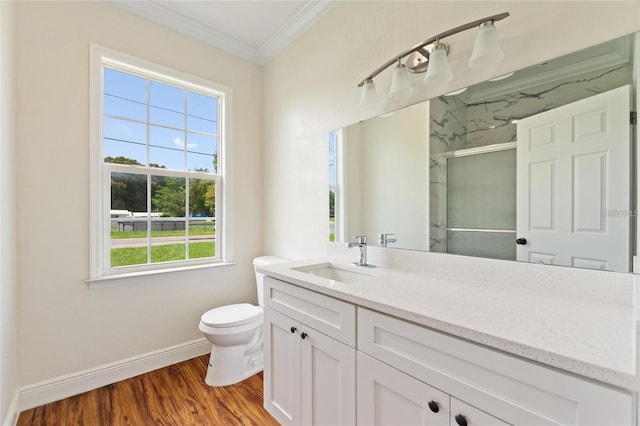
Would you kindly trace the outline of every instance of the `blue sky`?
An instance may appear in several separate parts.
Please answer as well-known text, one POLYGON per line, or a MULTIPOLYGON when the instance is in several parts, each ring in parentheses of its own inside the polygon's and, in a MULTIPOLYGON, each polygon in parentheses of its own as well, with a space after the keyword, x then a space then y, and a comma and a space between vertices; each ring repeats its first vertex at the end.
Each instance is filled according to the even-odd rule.
POLYGON ((185 170, 207 169, 213 173, 213 154, 217 151, 218 118, 218 102, 216 98, 185 90, 166 84, 151 80, 148 85, 149 95, 149 123, 147 127, 147 79, 110 69, 104 68, 104 156, 122 156, 134 159, 143 164, 147 164, 146 152, 147 128, 149 133, 149 163, 159 164, 169 169, 185 170), (109 115, 117 116, 122 118, 109 117, 109 115))

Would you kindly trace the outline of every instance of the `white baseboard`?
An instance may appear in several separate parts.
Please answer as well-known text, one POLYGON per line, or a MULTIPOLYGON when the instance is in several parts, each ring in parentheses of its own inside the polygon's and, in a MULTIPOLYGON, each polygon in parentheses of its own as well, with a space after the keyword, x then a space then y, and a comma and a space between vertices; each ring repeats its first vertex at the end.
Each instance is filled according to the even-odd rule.
POLYGON ((21 411, 59 400, 110 384, 199 356, 209 353, 211 349, 211 343, 202 338, 174 346, 112 363, 23 387, 19 391, 17 407, 21 411))
POLYGON ((4 426, 15 426, 17 423, 19 413, 18 409, 19 393, 20 392, 16 391, 12 400, 8 408, 8 410, 2 424, 4 426))

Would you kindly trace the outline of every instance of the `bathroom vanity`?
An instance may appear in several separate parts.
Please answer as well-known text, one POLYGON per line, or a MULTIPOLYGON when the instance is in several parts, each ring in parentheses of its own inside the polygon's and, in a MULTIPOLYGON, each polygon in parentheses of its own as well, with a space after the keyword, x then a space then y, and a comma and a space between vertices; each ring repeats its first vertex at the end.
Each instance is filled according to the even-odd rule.
POLYGON ((634 305, 633 276, 564 268, 553 280, 567 276, 563 286, 554 285, 539 265, 513 264, 522 279, 512 282, 514 272, 500 263, 501 273, 493 273, 485 261, 480 271, 470 259, 456 272, 442 273, 458 260, 443 256, 439 266, 407 268, 361 268, 333 258, 298 261, 260 268, 266 275, 264 285, 265 315, 265 408, 283 425, 313 424, 410 425, 635 425, 638 378, 636 374, 636 315, 634 305))

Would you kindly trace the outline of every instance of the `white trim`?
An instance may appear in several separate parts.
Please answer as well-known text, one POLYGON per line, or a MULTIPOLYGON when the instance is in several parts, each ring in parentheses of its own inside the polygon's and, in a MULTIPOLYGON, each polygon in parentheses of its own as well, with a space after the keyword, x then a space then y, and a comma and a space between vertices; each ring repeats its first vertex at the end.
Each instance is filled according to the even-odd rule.
MULTIPOLYGON (((426 164, 427 169, 426 178, 427 179, 426 186, 426 192, 425 196, 426 204, 426 211, 427 213, 423 219, 425 222, 425 228, 426 232, 425 235, 426 251, 431 251, 431 235, 432 233, 431 218, 431 149, 430 136, 429 137, 429 142, 425 144, 426 164)), ((425 134, 427 135, 431 135, 432 120, 426 120, 426 130, 425 134)), ((431 117, 431 102, 427 102, 425 114, 427 117, 431 117)))
POLYGON ((309 0, 296 14, 283 25, 260 46, 258 50, 258 64, 264 64, 273 58, 285 48, 289 44, 305 31, 321 17, 340 2, 338 1, 314 0, 309 0))
POLYGON ((220 120, 218 132, 219 137, 218 156, 218 173, 221 177, 222 182, 221 203, 217 205, 216 217, 221 216, 221 222, 216 221, 216 233, 222 233, 222 239, 216 242, 216 250, 220 250, 221 254, 220 259, 226 263, 230 263, 234 262, 234 244, 233 233, 234 225, 233 221, 234 191, 233 169, 232 165, 233 153, 233 129, 232 122, 233 102, 232 89, 228 88, 225 95, 220 100, 219 110, 220 116, 220 120), (218 208, 221 212, 218 216, 218 208), (218 227, 218 223, 224 224, 218 227))
POLYGON ((102 142, 103 136, 101 123, 103 112, 101 98, 103 90, 102 65, 101 59, 103 51, 101 46, 90 44, 90 84, 89 127, 90 131, 89 140, 89 152, 90 184, 89 188, 90 214, 89 240, 90 248, 90 277, 98 277, 103 269, 102 243, 107 240, 105 231, 102 225, 103 219, 102 215, 105 196, 102 192, 103 168, 96 166, 102 162, 102 142))
MULTIPOLYGON (((640 207, 640 125, 636 124, 632 129, 631 135, 636 137, 633 145, 635 149, 635 161, 633 165, 635 176, 635 190, 632 207, 636 212, 640 207), (633 131, 635 129, 635 135, 633 131)), ((640 33, 636 33, 634 43, 635 49, 634 56, 633 83, 635 87, 635 91, 632 90, 632 99, 632 109, 639 110, 638 106, 640 102, 640 33)), ((633 266, 634 266, 633 272, 640 275, 640 271, 637 259, 640 254, 640 222, 637 217, 633 217, 632 222, 635 226, 635 253, 633 266)))
POLYGON ((348 207, 348 189, 346 183, 346 177, 348 173, 347 159, 346 140, 345 130, 341 128, 334 131, 335 135, 334 144, 335 183, 334 192, 334 241, 339 242, 344 242, 349 240, 348 235, 348 219, 347 215, 348 207))
POLYGON ((220 49, 244 59, 258 64, 259 53, 256 48, 229 36, 208 26, 181 15, 163 6, 158 2, 154 2, 147 0, 132 1, 128 0, 106 0, 111 4, 150 21, 183 34, 206 44, 220 49))
POLYGON ((107 0, 108 3, 148 20, 186 35, 192 38, 259 65, 263 65, 281 51, 292 41, 307 29, 328 11, 336 5, 338 1, 313 0, 308 2, 290 19, 277 31, 259 47, 255 47, 236 39, 205 24, 186 17, 169 9, 161 4, 161 2, 145 0, 134 1, 126 0, 107 0))
POLYGON ((211 350, 211 343, 203 338, 202 338, 160 350, 129 358, 120 361, 73 373, 24 387, 19 390, 19 398, 18 409, 22 411, 65 398, 161 368, 206 354, 211 350))
POLYGON ((440 160, 438 159, 457 157, 461 157, 489 153, 496 152, 513 149, 517 149, 517 142, 509 142, 507 143, 503 143, 488 145, 472 148, 443 152, 444 153, 434 154, 431 158, 440 160))
POLYGON ((447 228, 449 227, 445 228, 446 231, 461 232, 473 232, 496 233, 506 233, 515 234, 517 230, 499 229, 491 229, 469 228, 447 228))
MULTIPOLYGON (((107 67, 176 85, 188 90, 216 97, 219 103, 218 156, 218 169, 215 174, 216 190, 216 234, 221 236, 216 242, 216 257, 208 260, 185 260, 184 266, 206 263, 233 263, 233 194, 233 180, 231 175, 232 153, 232 88, 177 70, 93 43, 90 47, 90 273, 89 282, 96 281, 103 276, 112 275, 127 275, 147 269, 152 270, 170 268, 174 271, 181 267, 175 267, 175 262, 168 262, 139 265, 114 269, 109 267, 109 229, 103 225, 108 222, 108 211, 104 208, 110 201, 109 191, 103 187, 108 183, 108 170, 122 170, 128 172, 127 168, 116 165, 104 167, 102 158, 103 152, 103 107, 102 103, 103 83, 103 67, 107 67)), ((209 179, 198 172, 186 172, 179 172, 180 177, 187 175, 199 178, 209 179)), ((154 170, 150 174, 177 175, 173 171, 154 170)))
POLYGON ((127 164, 112 163, 104 164, 108 174, 112 172, 143 175, 184 178, 207 180, 213 181, 219 184, 220 176, 215 174, 191 171, 183 171, 168 169, 150 167, 143 169, 141 167, 127 164))
POLYGON ((193 264, 169 268, 140 271, 114 275, 105 275, 98 278, 85 280, 90 289, 98 288, 113 287, 126 284, 130 284, 131 280, 135 280, 138 278, 148 276, 154 276, 160 274, 172 273, 197 270, 202 269, 227 267, 236 265, 236 263, 215 263, 193 264))
POLYGON ((2 424, 4 426, 16 426, 18 419, 20 413, 18 409, 19 399, 19 392, 20 391, 16 390, 8 408, 5 418, 2 424))

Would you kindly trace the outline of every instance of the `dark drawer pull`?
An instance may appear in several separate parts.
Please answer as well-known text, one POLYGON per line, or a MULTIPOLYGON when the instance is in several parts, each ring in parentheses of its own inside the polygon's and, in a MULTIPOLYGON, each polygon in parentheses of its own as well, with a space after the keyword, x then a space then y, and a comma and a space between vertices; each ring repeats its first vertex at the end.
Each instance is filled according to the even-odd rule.
POLYGON ((466 417, 460 414, 459 414, 455 416, 456 423, 460 426, 467 426, 468 424, 466 417))

